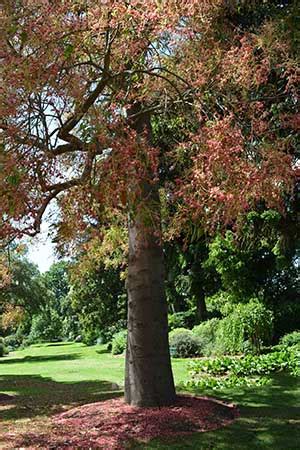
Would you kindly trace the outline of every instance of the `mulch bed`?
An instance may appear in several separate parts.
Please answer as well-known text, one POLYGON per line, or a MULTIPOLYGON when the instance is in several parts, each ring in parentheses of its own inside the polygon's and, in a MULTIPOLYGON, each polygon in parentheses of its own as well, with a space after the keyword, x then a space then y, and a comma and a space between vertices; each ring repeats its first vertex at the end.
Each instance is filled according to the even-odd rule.
POLYGON ((28 433, 15 439, 13 444, 18 447, 33 449, 39 448, 48 449, 100 448, 102 449, 119 450, 130 448, 130 443, 137 442, 145 442, 157 437, 166 439, 187 435, 192 433, 210 431, 231 424, 238 416, 238 411, 235 406, 212 398, 185 396, 178 396, 175 406, 156 408, 142 408, 129 406, 120 398, 81 406, 56 415, 52 419, 51 429, 45 434, 28 433))

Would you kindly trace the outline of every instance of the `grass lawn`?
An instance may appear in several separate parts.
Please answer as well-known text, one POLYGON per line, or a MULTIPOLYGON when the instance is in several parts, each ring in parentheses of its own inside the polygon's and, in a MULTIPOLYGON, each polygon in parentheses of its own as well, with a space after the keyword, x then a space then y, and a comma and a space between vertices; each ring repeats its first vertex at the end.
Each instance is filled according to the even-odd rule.
MULTIPOLYGON (((52 414, 74 405, 101 401, 114 396, 122 395, 122 391, 124 367, 124 358, 119 356, 111 356, 103 346, 87 347, 83 344, 63 343, 49 343, 51 344, 36 345, 21 351, 17 351, 0 360, 0 393, 12 394, 16 396, 13 402, 0 406, 0 419, 2 423, 0 433, 0 448, 5 448, 5 441, 1 432, 28 430, 33 421, 40 424, 47 421, 52 414)), ((274 377, 272 384, 264 387, 243 389, 233 389, 221 392, 194 392, 200 395, 212 395, 238 404, 242 415, 232 426, 212 432, 194 434, 174 442, 152 441, 145 446, 138 445, 134 448, 147 449, 224 449, 228 450, 259 449, 279 449, 290 450, 300 448, 300 383, 298 378, 281 374, 274 377)), ((176 360, 172 361, 176 384, 187 378, 187 360, 176 360)))

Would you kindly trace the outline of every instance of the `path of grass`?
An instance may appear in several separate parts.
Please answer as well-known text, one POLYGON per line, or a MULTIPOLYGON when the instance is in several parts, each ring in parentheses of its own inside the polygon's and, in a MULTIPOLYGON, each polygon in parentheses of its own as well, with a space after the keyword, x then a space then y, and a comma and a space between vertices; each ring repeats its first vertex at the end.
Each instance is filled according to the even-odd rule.
MULTIPOLYGON (((124 357, 113 357, 105 351, 104 346, 87 347, 82 344, 63 343, 34 346, 0 359, 0 392, 17 395, 14 401, 0 408, 0 418, 3 432, 26 430, 32 423, 33 418, 41 425, 52 414, 72 405, 101 401, 123 393, 118 387, 123 385, 124 357)), ((241 418, 233 425, 218 431, 193 435, 175 443, 156 441, 135 448, 154 449, 218 449, 233 450, 256 449, 291 450, 300 448, 300 386, 299 379, 284 375, 275 377, 272 385, 254 389, 199 393, 221 397, 239 404, 241 411, 241 418)), ((187 378, 186 360, 173 360, 173 367, 176 383, 187 378)), ((0 447, 4 449, 5 445, 0 433, 0 447)))

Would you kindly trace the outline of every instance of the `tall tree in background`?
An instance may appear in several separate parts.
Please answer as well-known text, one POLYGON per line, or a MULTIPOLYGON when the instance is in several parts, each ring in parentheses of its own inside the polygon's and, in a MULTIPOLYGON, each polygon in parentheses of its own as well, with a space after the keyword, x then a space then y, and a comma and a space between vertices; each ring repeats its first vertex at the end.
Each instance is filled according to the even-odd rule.
POLYGON ((58 243, 66 239, 82 242, 95 233, 102 234, 110 225, 110 219, 128 221, 129 247, 127 288, 128 294, 128 339, 126 361, 125 398, 128 403, 142 406, 171 404, 175 397, 168 345, 160 207, 161 196, 172 205, 174 214, 169 236, 189 229, 191 221, 200 228, 208 229, 231 223, 237 215, 263 200, 267 206, 284 208, 281 196, 292 187, 293 130, 298 120, 294 113, 295 76, 292 32, 286 32, 294 13, 289 5, 282 12, 281 3, 263 11, 258 22, 253 21, 254 13, 245 1, 236 9, 236 2, 218 1, 135 0, 59 1, 3 0, 1 18, 6 37, 1 42, 2 85, 1 90, 0 217, 2 238, 39 233, 42 219, 50 203, 56 202, 60 212, 50 218, 56 225, 58 243), (154 138, 155 125, 171 121, 181 130, 180 139, 167 148, 154 138), (276 105, 284 98, 282 110, 272 111, 274 97, 276 105), (283 134, 273 130, 277 122, 282 122, 283 134))

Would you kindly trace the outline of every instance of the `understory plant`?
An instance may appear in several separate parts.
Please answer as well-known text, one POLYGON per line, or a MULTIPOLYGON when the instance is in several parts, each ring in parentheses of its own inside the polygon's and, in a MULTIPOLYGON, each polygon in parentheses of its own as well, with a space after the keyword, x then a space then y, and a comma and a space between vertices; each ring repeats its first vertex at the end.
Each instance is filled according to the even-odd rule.
POLYGON ((172 357, 179 358, 183 358, 199 356, 201 354, 200 343, 197 337, 193 333, 192 331, 184 328, 177 328, 169 333, 169 337, 170 351, 172 357))
POLYGON ((216 347, 218 353, 236 354, 248 351, 259 353, 263 344, 269 344, 272 338, 273 324, 273 313, 265 307, 257 298, 253 298, 246 304, 239 303, 231 306, 231 312, 225 318, 221 320, 216 333, 216 347))
POLYGON ((292 332, 287 334, 283 336, 280 340, 280 344, 287 346, 289 346, 298 345, 300 348, 300 331, 294 331, 292 332))
POLYGON ((113 355, 121 354, 125 351, 126 347, 127 337, 127 330, 121 330, 113 336, 112 343, 112 348, 111 350, 113 355))
POLYGON ((212 354, 216 353, 216 345, 217 331, 221 322, 218 318, 214 318, 203 322, 193 328, 192 332, 197 337, 203 356, 209 356, 212 354))
POLYGON ((285 348, 280 351, 275 351, 262 355, 253 355, 249 354, 242 357, 225 356, 212 359, 200 360, 190 362, 189 367, 190 380, 186 383, 186 387, 211 388, 224 388, 233 386, 250 385, 261 385, 265 384, 270 380, 269 375, 275 372, 279 372, 284 370, 295 376, 300 376, 300 354, 299 350, 285 348))

